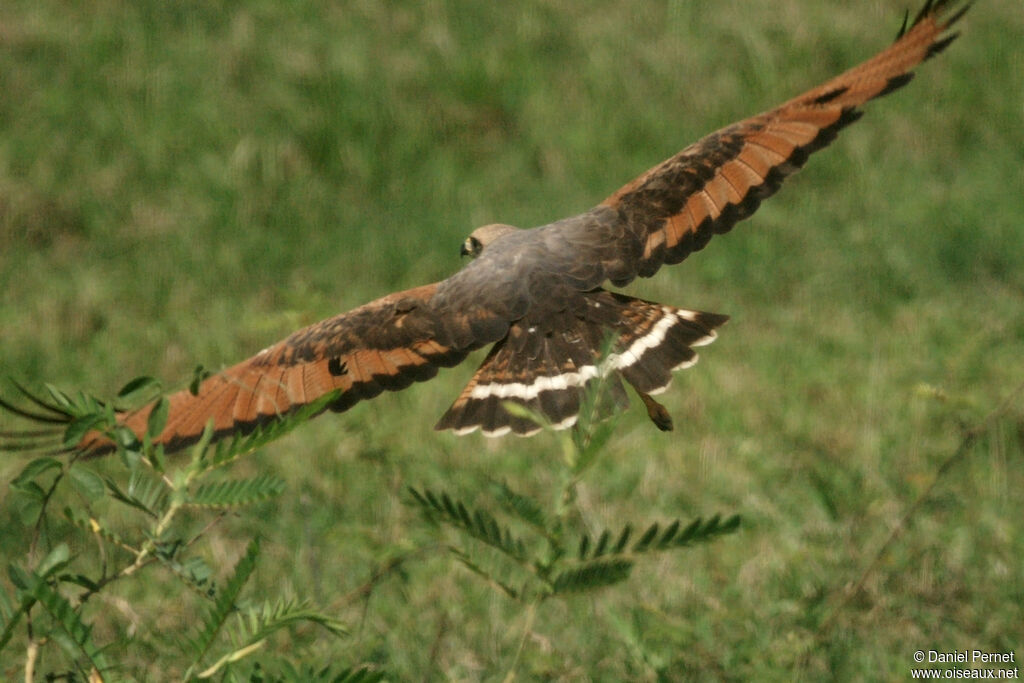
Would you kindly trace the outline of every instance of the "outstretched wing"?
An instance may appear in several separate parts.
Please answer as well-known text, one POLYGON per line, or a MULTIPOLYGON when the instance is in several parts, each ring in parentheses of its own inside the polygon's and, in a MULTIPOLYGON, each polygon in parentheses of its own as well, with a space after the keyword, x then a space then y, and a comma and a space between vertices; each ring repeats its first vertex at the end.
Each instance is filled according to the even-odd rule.
MULTIPOLYGON (((251 358, 206 379, 195 394, 185 389, 169 396, 168 422, 156 441, 170 453, 198 441, 211 418, 216 437, 248 433, 264 423, 290 413, 337 389, 341 395, 327 407, 339 413, 361 400, 373 398, 385 390, 398 390, 435 376, 438 368, 456 365, 482 342, 465 342, 465 333, 459 334, 462 316, 438 311, 431 302, 437 283, 386 296, 356 309, 302 329, 251 358), (454 342, 455 335, 464 339, 459 345, 454 342)), ((88 455, 101 455, 114 450, 113 442, 93 431, 76 448, 88 455)), ((139 435, 145 432, 152 405, 118 417, 120 422, 139 435)), ((59 423, 59 417, 30 412, 4 404, 24 416, 59 423)))
POLYGON ((713 234, 723 233, 754 212, 763 199, 775 193, 785 178, 800 168, 811 154, 829 144, 841 129, 861 116, 858 107, 907 83, 912 77, 911 69, 944 49, 958 36, 947 31, 970 6, 946 16, 951 0, 928 0, 907 31, 906 21, 893 45, 860 65, 774 109, 726 127, 711 134, 633 180, 605 200, 600 207, 615 210, 624 231, 641 242, 622 249, 624 269, 634 275, 651 276, 661 265, 678 263, 691 253, 704 247, 713 234))

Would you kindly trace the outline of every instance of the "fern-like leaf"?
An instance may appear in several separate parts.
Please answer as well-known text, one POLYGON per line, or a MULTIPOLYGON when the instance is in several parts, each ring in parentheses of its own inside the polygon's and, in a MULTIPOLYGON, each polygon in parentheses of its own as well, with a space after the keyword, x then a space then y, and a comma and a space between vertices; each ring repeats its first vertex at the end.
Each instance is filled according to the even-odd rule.
POLYGON ((62 445, 65 448, 72 448, 79 443, 86 433, 92 430, 97 430, 102 431, 113 425, 108 421, 108 417, 101 412, 97 413, 91 413, 72 419, 65 430, 62 445))
POLYGON ((497 495, 497 501, 506 511, 533 527, 546 536, 550 535, 547 516, 537 501, 533 498, 515 491, 505 482, 501 482, 494 485, 497 495))
POLYGON ((631 560, 620 557, 611 557, 585 561, 559 573, 551 583, 552 594, 562 594, 592 590, 622 582, 628 578, 635 563, 631 560))
POLYGON ((70 561, 70 550, 67 544, 61 543, 54 548, 39 564, 34 572, 29 572, 14 564, 8 565, 8 575, 12 583, 18 590, 18 608, 4 610, 7 614, 3 623, 3 629, 0 633, 0 652, 7 644, 13 635, 13 631, 19 622, 22 616, 26 615, 38 599, 35 595, 34 587, 37 583, 44 582, 51 576, 66 568, 70 561))
POLYGON ((684 547, 698 543, 707 542, 717 537, 735 532, 740 524, 740 515, 733 515, 723 520, 720 515, 715 515, 705 521, 700 518, 696 519, 680 533, 674 533, 678 526, 668 528, 654 548, 659 550, 684 547))
POLYGON ((197 676, 201 678, 211 678, 221 669, 258 651, 274 632, 301 622, 308 622, 318 624, 335 635, 347 635, 347 628, 339 621, 312 609, 307 604, 294 601, 280 600, 274 603, 264 602, 262 606, 247 608, 242 616, 239 627, 233 635, 234 648, 197 676))
POLYGON ((442 492, 439 496, 428 490, 420 492, 410 486, 409 492, 415 502, 432 518, 438 519, 465 532, 472 537, 508 555, 521 563, 527 562, 528 554, 524 542, 512 534, 508 527, 501 526, 487 510, 478 509, 471 513, 464 503, 458 500, 454 500, 446 493, 442 492))
POLYGON ((92 640, 91 628, 84 623, 78 613, 67 600, 39 576, 33 575, 34 581, 28 592, 35 601, 44 608, 57 628, 52 634, 54 638, 74 661, 83 658, 89 665, 89 670, 103 672, 110 667, 105 656, 92 640))
MULTIPOLYGON (((92 396, 80 391, 73 395, 65 393, 53 385, 47 383, 44 386, 55 403, 45 406, 52 410, 63 412, 71 418, 83 417, 91 414, 102 413, 108 405, 92 396)), ((39 397, 32 400, 38 405, 45 405, 39 397)))
POLYGON ((201 597, 212 600, 216 598, 216 586, 212 579, 213 571, 201 557, 190 557, 180 562, 171 557, 166 557, 159 553, 157 556, 165 567, 171 571, 184 585, 201 597))
POLYGON ((348 635, 348 629, 342 622, 311 608, 308 602, 302 601, 280 599, 275 602, 265 601, 260 607, 251 607, 246 610, 242 623, 237 633, 236 642, 243 646, 266 638, 280 629, 302 622, 314 623, 322 627, 335 636, 348 635))
POLYGON ((0 587, 0 652, 1 652, 13 633, 13 629, 20 620, 22 612, 21 605, 16 606, 4 587, 0 587))
POLYGON ((12 637, 15 629, 23 616, 27 614, 35 602, 35 598, 26 590, 32 581, 32 577, 14 564, 8 566, 8 574, 13 584, 20 589, 17 593, 18 605, 5 618, 2 631, 0 631, 0 653, 4 649, 12 637))
POLYGON ((51 470, 60 470, 64 467, 61 461, 52 457, 41 457, 35 459, 28 463, 16 477, 10 482, 9 486, 13 488, 19 488, 44 473, 51 470))
POLYGON ((520 591, 506 582, 498 578, 475 562, 465 553, 459 549, 450 546, 449 550, 468 570, 477 575, 500 590, 513 599, 519 599, 521 595, 520 591))
POLYGON ((321 413, 338 398, 341 390, 335 390, 300 408, 289 414, 280 416, 258 427, 249 434, 236 436, 219 442, 210 451, 201 444, 199 450, 203 451, 203 469, 210 469, 225 465, 283 436, 321 413))
POLYGON ((198 487, 194 493, 185 500, 187 504, 200 507, 225 508, 241 506, 263 501, 281 494, 285 488, 285 482, 281 478, 268 474, 249 479, 235 480, 203 484, 198 487))
MULTIPOLYGON (((17 606, 10 610, 4 610, 11 613, 5 615, 0 632, 0 651, 1 653, 12 637, 15 629, 20 622, 21 617, 25 615, 34 603, 34 598, 22 594, 17 606)), ((4 601, 9 601, 5 594, 4 601)))
POLYGON ((123 386, 117 393, 118 405, 119 409, 123 410, 129 407, 134 407, 147 402, 145 399, 152 400, 160 391, 160 381, 150 376, 141 376, 133 379, 123 386))
POLYGON ((98 519, 86 515, 80 511, 69 507, 65 507, 64 512, 65 517, 75 526, 89 533, 94 534, 111 544, 122 549, 129 549, 128 545, 120 535, 104 526, 98 519))
POLYGON ((74 463, 68 468, 69 480, 78 492, 90 502, 94 502, 99 500, 104 497, 106 491, 103 478, 90 468, 84 466, 79 463, 74 463))
POLYGON ((735 532, 740 525, 740 517, 735 515, 723 520, 719 514, 707 519, 696 518, 684 528, 679 520, 675 520, 663 529, 659 523, 652 523, 631 546, 629 546, 632 530, 630 525, 625 525, 614 543, 611 542, 612 534, 608 529, 602 531, 595 544, 587 534, 580 538, 577 555, 580 560, 597 559, 604 556, 613 557, 628 554, 636 555, 654 551, 661 551, 680 548, 703 542, 707 542, 717 537, 735 532))
POLYGON ((0 588, 0 626, 5 626, 12 617, 13 617, 15 609, 6 591, 0 588))
POLYGON ((253 540, 247 548, 245 553, 240 559, 232 575, 218 595, 213 606, 205 618, 200 632, 192 644, 195 656, 193 668, 199 664, 208 653, 214 641, 223 628, 227 619, 234 610, 238 596, 254 570, 259 552, 259 544, 257 540, 253 540))
POLYGON ((103 479, 107 488, 113 498, 129 506, 138 509, 156 520, 165 511, 169 498, 170 490, 162 480, 150 478, 141 471, 135 471, 129 480, 127 490, 122 489, 117 482, 110 478, 103 479))

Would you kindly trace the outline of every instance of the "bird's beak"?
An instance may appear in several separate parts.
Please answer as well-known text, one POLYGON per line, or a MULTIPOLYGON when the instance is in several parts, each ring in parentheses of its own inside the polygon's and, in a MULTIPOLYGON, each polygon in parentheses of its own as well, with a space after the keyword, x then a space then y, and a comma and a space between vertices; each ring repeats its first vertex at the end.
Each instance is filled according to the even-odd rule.
POLYGON ((469 244, 469 240, 465 240, 462 244, 460 248, 460 256, 464 257, 468 256, 472 254, 469 244))

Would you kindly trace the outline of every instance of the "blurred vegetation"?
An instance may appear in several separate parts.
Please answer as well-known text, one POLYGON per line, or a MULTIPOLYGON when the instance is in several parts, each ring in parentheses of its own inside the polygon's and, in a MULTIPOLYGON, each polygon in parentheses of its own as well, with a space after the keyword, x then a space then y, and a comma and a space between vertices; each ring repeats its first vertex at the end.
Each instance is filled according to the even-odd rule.
MULTIPOLYGON (((249 589, 302 594, 353 630, 344 640, 302 630, 289 636, 297 657, 379 664, 399 678, 500 678, 514 660, 526 679, 904 679, 916 649, 1011 651, 1022 643, 1024 416, 1020 402, 1001 403, 1024 379, 1024 19, 1018 0, 985 0, 963 19, 963 37, 899 92, 880 101, 749 220, 684 263, 629 287, 633 295, 734 316, 715 343, 664 397, 677 431, 661 435, 636 408, 622 419, 574 501, 593 536, 628 519, 689 519, 721 510, 743 514, 739 535, 636 568, 629 588, 541 604, 531 616, 432 548, 438 537, 406 503, 408 486, 469 498, 497 477, 533 497, 558 487, 558 449, 552 436, 494 441, 433 433, 432 424, 471 375, 473 360, 429 383, 318 420, 234 466, 237 476, 273 475, 286 483, 285 494, 223 519, 197 549, 228 576, 257 536, 261 557, 249 589), (968 434, 972 446, 929 488, 968 434), (903 529, 874 564, 894 528, 903 529)), ((623 3, 531 0, 498 9, 469 1, 286 3, 7 0, 0 13, 0 373, 111 396, 129 378, 149 373, 183 386, 196 364, 227 366, 304 325, 399 288, 443 278, 459 267, 458 244, 474 227, 492 221, 534 226, 590 207, 632 177, 713 129, 781 101, 872 54, 892 38, 908 3, 885 0, 722 4, 702 0, 623 3)), ((158 636, 195 625, 186 602, 166 603, 167 579, 155 574, 97 608, 96 641, 128 643, 136 676, 159 677, 158 636)), ((28 531, 4 505, 0 557, 21 556, 28 531)), ((8 455, 0 463, 4 492, 27 459, 8 455)), ((5 660, 0 676, 22 675, 5 660)))

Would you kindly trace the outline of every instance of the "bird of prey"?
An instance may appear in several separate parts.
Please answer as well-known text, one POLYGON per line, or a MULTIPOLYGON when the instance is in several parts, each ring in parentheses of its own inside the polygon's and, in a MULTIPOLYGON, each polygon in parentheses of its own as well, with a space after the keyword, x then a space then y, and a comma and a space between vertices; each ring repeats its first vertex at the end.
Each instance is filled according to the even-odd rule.
MULTIPOLYGON (((198 441, 211 419, 215 438, 246 433, 337 390, 329 409, 341 412, 358 402, 432 378, 440 368, 458 364, 476 349, 492 345, 482 364, 436 426, 463 434, 479 429, 486 435, 533 434, 541 427, 518 411, 506 411, 506 401, 521 404, 559 429, 575 424, 587 384, 601 378, 618 402, 627 400, 622 379, 639 394, 656 426, 671 430, 671 417, 651 396, 668 388, 672 371, 692 365, 698 357, 693 348, 711 342, 726 316, 683 309, 607 291, 606 282, 620 288, 637 277, 650 277, 664 264, 676 264, 749 215, 809 158, 861 115, 860 106, 909 82, 914 67, 943 50, 957 37, 948 30, 968 8, 952 11, 953 0, 929 0, 910 23, 905 19, 894 44, 861 64, 775 108, 717 130, 631 181, 595 207, 580 214, 527 230, 498 224, 476 228, 461 247, 473 259, 448 279, 389 295, 298 331, 242 362, 205 379, 196 391, 183 390, 168 397, 169 411, 163 431, 153 441, 171 452, 198 441)), ((34 409, 3 402, 8 411, 54 423, 68 416, 38 400, 34 409)), ((109 437, 90 431, 74 449, 85 455, 100 455, 116 449, 109 437)), ((153 406, 118 415, 119 422, 141 436, 153 406)))

